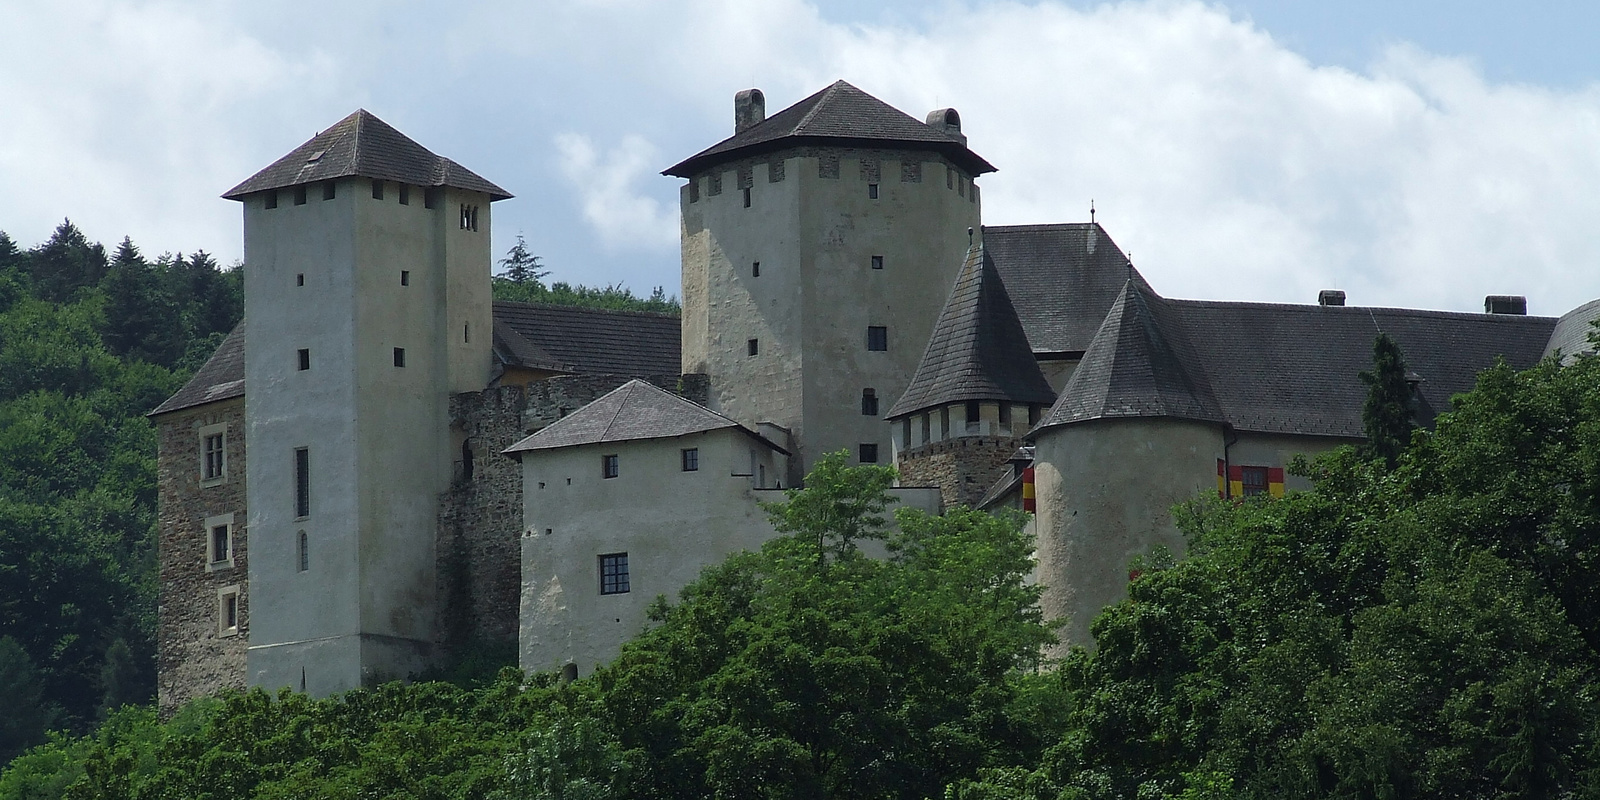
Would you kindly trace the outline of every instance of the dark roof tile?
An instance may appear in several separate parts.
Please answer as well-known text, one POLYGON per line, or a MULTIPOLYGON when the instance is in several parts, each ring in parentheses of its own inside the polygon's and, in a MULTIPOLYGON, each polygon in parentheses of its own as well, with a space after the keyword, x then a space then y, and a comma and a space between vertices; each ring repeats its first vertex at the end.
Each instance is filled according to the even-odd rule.
POLYGON ((206 404, 245 396, 244 348, 246 324, 242 319, 188 382, 174 394, 149 413, 152 417, 206 404))
POLYGON ((527 346, 508 347, 499 354, 510 364, 581 374, 611 374, 640 377, 678 374, 681 369, 681 327, 679 317, 659 313, 583 308, 502 301, 493 304, 497 335, 508 329, 521 337, 527 346))
POLYGON ((634 379, 503 451, 508 454, 594 444, 674 437, 734 427, 776 451, 788 453, 782 448, 735 421, 638 379, 634 379))
POLYGON ((1035 353, 1080 353, 1085 351, 1128 278, 1132 276, 1148 294, 1155 294, 1104 230, 1096 222, 1042 225, 986 226, 983 231, 986 256, 992 259, 1006 287, 1035 353))

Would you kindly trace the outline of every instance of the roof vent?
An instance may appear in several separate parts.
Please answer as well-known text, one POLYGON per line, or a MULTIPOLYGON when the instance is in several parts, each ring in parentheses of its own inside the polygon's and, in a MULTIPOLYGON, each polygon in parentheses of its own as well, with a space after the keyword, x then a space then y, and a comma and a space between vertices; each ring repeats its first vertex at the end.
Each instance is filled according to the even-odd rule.
POLYGON ((1512 296, 1490 295, 1485 298, 1484 307, 1486 314, 1516 315, 1527 315, 1526 297, 1522 296, 1512 296))
POLYGON ((926 118, 926 124, 966 144, 967 138, 961 131, 961 122, 959 113, 954 108, 944 108, 931 111, 926 118))
POLYGON ((735 135, 762 123, 765 119, 765 103, 763 93, 758 89, 753 88, 737 92, 735 98, 735 135))
POLYGON ((327 151, 324 149, 319 149, 308 156, 306 163, 310 164, 318 162, 327 151))
POLYGON ((1346 295, 1344 291, 1340 290, 1321 290, 1318 296, 1318 304, 1325 307, 1332 306, 1345 306, 1346 302, 1346 295))

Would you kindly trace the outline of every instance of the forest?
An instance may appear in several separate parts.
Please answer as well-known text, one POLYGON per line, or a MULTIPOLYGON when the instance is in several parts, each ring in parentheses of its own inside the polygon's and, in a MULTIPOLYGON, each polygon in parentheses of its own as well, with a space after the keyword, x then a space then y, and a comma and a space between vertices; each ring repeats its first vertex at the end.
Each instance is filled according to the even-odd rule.
MULTIPOLYGON (((956 510, 938 517, 886 510, 893 471, 824 457, 802 488, 766 508, 780 536, 709 569, 675 597, 656 600, 651 622, 612 663, 577 681, 513 669, 388 684, 321 699, 255 690, 199 700, 163 721, 146 702, 150 556, 149 433, 134 423, 203 353, 209 302, 183 293, 184 346, 110 335, 115 281, 83 264, 74 289, 50 284, 31 265, 66 232, 24 255, 10 245, 0 305, 0 516, 0 685, 12 694, 7 709, 42 708, 47 721, 24 730, 44 739, 0 770, 0 798, 834 798, 1087 800, 1091 798, 1571 798, 1600 796, 1600 359, 1549 360, 1521 373, 1496 365, 1427 430, 1409 429, 1402 353, 1380 338, 1368 382, 1371 443, 1293 465, 1315 488, 1278 498, 1196 498, 1174 510, 1188 541, 1187 553, 1148 552, 1129 566, 1128 597, 1093 620, 1094 647, 1054 651, 1054 627, 1040 617, 1023 517, 956 510), (127 356, 132 342, 169 357, 167 364, 127 356), (14 357, 20 330, 50 332, 14 357), (862 554, 868 539, 887 557, 862 554)), ((178 279, 198 255, 146 264, 148 286, 178 279)), ((238 279, 212 269, 216 287, 238 279)))

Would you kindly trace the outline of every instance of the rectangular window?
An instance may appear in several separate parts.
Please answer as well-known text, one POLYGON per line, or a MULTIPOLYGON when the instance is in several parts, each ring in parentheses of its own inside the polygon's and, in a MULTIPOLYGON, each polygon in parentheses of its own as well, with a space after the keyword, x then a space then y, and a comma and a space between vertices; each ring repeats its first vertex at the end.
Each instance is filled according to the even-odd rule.
POLYGON ((234 519, 232 513, 211 517, 204 519, 206 563, 208 572, 233 566, 232 530, 234 519))
POLYGON ((278 208, 278 198, 276 190, 268 190, 264 193, 264 208, 269 210, 278 208))
POLYGON ((463 339, 464 343, 471 343, 470 334, 470 323, 464 323, 463 334, 463 339))
POLYGON ((439 204, 440 190, 431 188, 424 188, 424 207, 427 209, 433 209, 437 208, 439 204))
POLYGON ((859 446, 859 462, 865 464, 878 463, 878 445, 875 443, 861 443, 859 446))
POLYGON ((682 471, 698 471, 699 466, 698 453, 698 448, 687 448, 681 450, 681 467, 682 471))
POLYGON ((1010 426, 1012 417, 1012 409, 1010 404, 1005 402, 1001 402, 998 409, 998 421, 1001 426, 1010 426))
POLYGON ((752 277, 760 277, 760 262, 756 261, 752 262, 751 273, 752 277))
POLYGON ((225 426, 211 426, 202 430, 202 448, 203 452, 202 471, 202 479, 206 481, 216 481, 225 477, 226 463, 225 438, 225 426))
POLYGON ((310 504, 309 487, 310 483, 309 468, 309 453, 308 448, 299 448, 294 451, 294 480, 295 502, 295 517, 300 518, 308 517, 310 513, 310 504))
POLYGON ((400 280, 401 286, 409 286, 410 270, 401 270, 400 280))
POLYGON ((404 348, 395 347, 397 348, 393 348, 393 363, 395 367, 402 368, 406 366, 406 353, 404 348))
POLYGON ((618 455, 612 454, 602 455, 602 478, 607 479, 616 478, 619 474, 619 462, 618 455))
POLYGON ((879 199, 879 184, 871 183, 868 186, 869 199, 879 199))
POLYGON ((968 425, 976 425, 981 420, 981 405, 979 401, 967 401, 965 404, 965 420, 968 425))
POLYGON ((381 180, 373 179, 371 185, 371 190, 372 198, 376 200, 384 200, 384 182, 381 180))
POLYGON ((759 351, 759 346, 758 339, 752 338, 747 340, 747 356, 756 356, 759 351))
POLYGON ((867 350, 872 351, 887 351, 887 328, 884 326, 869 326, 867 329, 867 350))
POLYGON ((909 449, 911 446, 911 437, 912 433, 911 422, 911 417, 907 416, 902 421, 902 428, 901 445, 902 449, 909 449))
POLYGON ((940 426, 940 440, 948 439, 950 435, 950 408, 947 406, 941 409, 940 426))
POLYGON ((467 204, 460 204, 460 228, 464 230, 478 231, 478 206, 467 204))
POLYGON ((752 204, 751 189, 749 188, 742 189, 743 207, 750 208, 752 204))
POLYGON ((926 443, 930 441, 932 433, 931 428, 931 414, 925 414, 921 416, 921 442, 926 443))
POLYGON ((1246 466, 1241 468, 1242 488, 1244 496, 1248 497, 1268 493, 1268 467, 1258 467, 1246 466))
POLYGON ((698 179, 692 179, 688 185, 689 197, 690 202, 693 203, 697 202, 700 198, 699 184, 698 179))
POLYGON ((323 183, 322 199, 325 201, 336 199, 336 182, 330 180, 323 183))
POLYGON ((600 576, 600 594, 605 595, 628 593, 630 589, 630 580, 628 562, 628 556, 626 552, 622 553, 605 554, 598 557, 600 576))
POLYGON ((296 286, 303 287, 305 282, 303 273, 296 273, 296 286))
POLYGON ((306 531, 299 531, 298 536, 298 571, 305 572, 309 570, 309 560, 308 537, 306 531))
POLYGON ((307 202, 307 189, 305 185, 294 186, 294 205, 305 205, 307 202))
POLYGON ((239 633, 240 614, 239 603, 239 589, 237 585, 221 587, 218 591, 218 635, 223 636, 233 636, 239 633))
POLYGON ((884 257, 881 255, 873 255, 870 260, 871 268, 875 270, 882 270, 884 267, 884 257))
POLYGON ((879 412, 879 403, 874 388, 865 388, 862 390, 861 405, 861 414, 869 416, 877 416, 879 412))
POLYGON ((210 560, 213 563, 225 562, 229 560, 230 544, 229 526, 225 525, 212 526, 210 549, 211 549, 210 560))
POLYGON ((309 349, 299 349, 297 352, 298 366, 298 370, 302 371, 309 370, 310 366, 310 362, 309 349))
POLYGON ((400 184, 398 187, 398 202, 402 205, 409 205, 409 185, 405 184, 400 184))

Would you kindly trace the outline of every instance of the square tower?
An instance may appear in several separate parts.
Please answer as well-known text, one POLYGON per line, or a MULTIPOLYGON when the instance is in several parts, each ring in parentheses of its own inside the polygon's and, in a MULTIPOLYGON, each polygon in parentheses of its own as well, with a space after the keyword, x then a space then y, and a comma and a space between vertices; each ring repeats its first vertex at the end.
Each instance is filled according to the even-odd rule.
POLYGON ((224 195, 244 204, 245 302, 250 328, 245 345, 246 425, 252 460, 246 481, 252 554, 249 573, 253 618, 247 660, 249 685, 273 689, 284 686, 323 695, 414 673, 428 665, 438 633, 434 542, 438 497, 452 477, 447 398, 454 392, 482 390, 491 371, 490 203, 511 196, 502 189, 416 143, 364 110, 353 113, 224 195))
POLYGON ((734 136, 664 171, 689 181, 681 190, 683 290, 682 371, 710 375, 712 408, 749 426, 770 422, 790 430, 790 486, 825 452, 847 448, 856 461, 890 463, 890 436, 883 415, 910 383, 967 249, 981 227, 981 206, 974 178, 995 169, 966 146, 956 111, 942 108, 920 122, 841 80, 768 119, 759 89, 737 95, 734 136))

